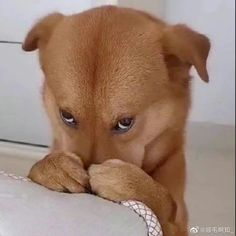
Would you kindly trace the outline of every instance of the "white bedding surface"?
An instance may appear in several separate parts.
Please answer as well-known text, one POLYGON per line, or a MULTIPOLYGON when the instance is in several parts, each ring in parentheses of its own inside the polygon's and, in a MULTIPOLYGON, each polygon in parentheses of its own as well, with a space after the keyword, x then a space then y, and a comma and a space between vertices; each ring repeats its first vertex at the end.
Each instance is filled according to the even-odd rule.
POLYGON ((0 176, 0 236, 53 236, 63 236, 67 235, 74 236, 119 236, 123 235, 136 236, 147 236, 147 228, 143 219, 127 207, 87 194, 67 194, 54 192, 31 182, 17 180, 1 175, 0 176))

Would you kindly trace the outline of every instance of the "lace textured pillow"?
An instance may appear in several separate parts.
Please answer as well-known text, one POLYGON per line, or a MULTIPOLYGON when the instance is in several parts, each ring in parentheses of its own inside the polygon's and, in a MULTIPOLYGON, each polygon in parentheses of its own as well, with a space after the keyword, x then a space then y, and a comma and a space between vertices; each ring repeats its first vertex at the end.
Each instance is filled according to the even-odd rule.
POLYGON ((121 204, 127 207, 128 207, 136 213, 143 218, 147 226, 148 230, 148 236, 163 236, 163 234, 160 223, 159 223, 158 219, 150 208, 149 208, 144 204, 142 202, 131 200, 127 200, 129 201, 122 201, 121 204))

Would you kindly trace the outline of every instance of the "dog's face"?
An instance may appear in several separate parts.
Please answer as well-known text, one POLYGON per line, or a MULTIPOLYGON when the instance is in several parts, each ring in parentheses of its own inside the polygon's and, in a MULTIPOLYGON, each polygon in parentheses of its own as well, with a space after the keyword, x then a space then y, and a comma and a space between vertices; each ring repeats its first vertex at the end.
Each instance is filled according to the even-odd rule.
POLYGON ((206 37, 191 30, 184 26, 170 26, 143 13, 132 10, 112 7, 105 7, 88 11, 81 14, 66 17, 60 14, 50 15, 39 22, 29 33, 23 46, 25 50, 30 51, 39 48, 40 63, 45 76, 43 93, 45 103, 53 128, 55 140, 60 148, 77 153, 84 159, 86 165, 92 162, 100 162, 112 158, 119 158, 141 166, 149 147, 168 130, 182 131, 186 118, 189 105, 189 66, 194 65, 203 80, 207 80, 206 61, 209 49, 209 43, 206 37))

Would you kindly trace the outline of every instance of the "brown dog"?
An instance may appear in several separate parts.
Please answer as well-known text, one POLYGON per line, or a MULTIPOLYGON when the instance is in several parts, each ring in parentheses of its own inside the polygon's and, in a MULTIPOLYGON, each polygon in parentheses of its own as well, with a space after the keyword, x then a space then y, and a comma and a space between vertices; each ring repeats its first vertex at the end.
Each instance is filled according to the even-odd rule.
POLYGON ((47 16, 36 24, 28 34, 22 48, 28 52, 39 48, 39 57, 41 66, 45 76, 43 91, 44 102, 52 125, 54 137, 51 153, 32 167, 29 175, 32 180, 56 191, 84 192, 91 188, 93 192, 104 198, 117 201, 128 199, 134 199, 141 200, 153 209, 160 219, 165 235, 187 235, 187 216, 184 200, 185 178, 184 138, 186 120, 190 104, 190 82, 189 69, 193 65, 202 79, 208 81, 206 62, 210 46, 209 39, 183 25, 177 25, 171 26, 143 12, 127 9, 108 6, 94 9, 75 15, 67 16, 57 13, 47 16), (177 214, 175 219, 174 206, 165 188, 169 191, 177 205, 177 214), (181 233, 177 231, 176 225, 180 225, 181 233))

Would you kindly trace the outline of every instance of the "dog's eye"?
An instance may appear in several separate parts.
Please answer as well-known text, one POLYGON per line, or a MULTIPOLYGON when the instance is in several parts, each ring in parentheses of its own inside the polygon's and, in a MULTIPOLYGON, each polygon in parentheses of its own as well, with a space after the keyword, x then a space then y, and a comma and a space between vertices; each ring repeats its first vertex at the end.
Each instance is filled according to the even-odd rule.
POLYGON ((123 118, 118 121, 114 128, 115 131, 119 133, 124 133, 131 129, 132 125, 133 127, 134 119, 130 117, 126 117, 128 118, 123 118))
POLYGON ((66 125, 74 127, 77 125, 77 122, 73 116, 73 115, 68 112, 64 110, 60 109, 60 114, 61 118, 66 125))

